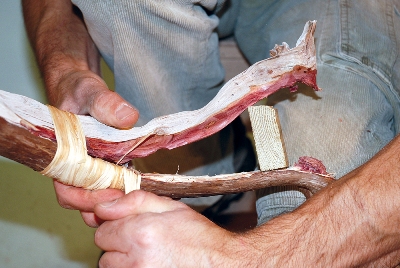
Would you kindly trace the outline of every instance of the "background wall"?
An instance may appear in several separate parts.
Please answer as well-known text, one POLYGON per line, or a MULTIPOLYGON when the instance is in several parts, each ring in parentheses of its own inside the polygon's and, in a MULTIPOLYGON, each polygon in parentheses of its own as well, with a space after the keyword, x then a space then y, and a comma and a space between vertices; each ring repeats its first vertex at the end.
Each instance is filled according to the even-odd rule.
MULTIPOLYGON (((79 212, 62 209, 58 204, 55 196, 51 180, 15 162, 0 157, 0 267, 14 267, 18 268, 35 267, 97 267, 97 261, 100 255, 100 250, 95 246, 93 241, 94 229, 86 226, 80 217, 79 212)), ((0 89, 11 92, 24 95, 42 102, 46 102, 42 83, 25 32, 23 21, 20 1, 2 1, 0 11, 0 89)))

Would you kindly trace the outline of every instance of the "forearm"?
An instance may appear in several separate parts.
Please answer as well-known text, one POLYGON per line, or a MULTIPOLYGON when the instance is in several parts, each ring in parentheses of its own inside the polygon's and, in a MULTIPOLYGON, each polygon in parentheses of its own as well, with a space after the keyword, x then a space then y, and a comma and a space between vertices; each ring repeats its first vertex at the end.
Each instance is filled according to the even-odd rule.
POLYGON ((100 74, 99 54, 95 46, 90 37, 79 13, 68 0, 23 0, 23 9, 24 17, 27 33, 36 56, 39 67, 43 76, 46 88, 48 92, 50 102, 58 102, 54 93, 62 76, 69 72, 78 71, 91 71, 100 74))
POLYGON ((245 240, 254 245, 258 253, 258 258, 252 258, 258 263, 273 264, 277 267, 351 267, 361 265, 379 264, 380 267, 390 267, 399 262, 400 236, 400 231, 398 227, 400 223, 400 196, 400 170, 399 166, 400 150, 400 140, 398 136, 392 143, 365 165, 342 178, 316 195, 294 212, 275 219, 243 236, 245 240))
MULTIPOLYGON (((26 29, 38 63, 44 81, 49 103, 57 108, 77 114, 88 114, 105 124, 119 128, 130 128, 137 122, 138 112, 131 105, 115 92, 109 90, 107 85, 100 76, 100 58, 99 53, 86 28, 80 13, 72 4, 70 0, 22 0, 25 23, 26 29)), ((55 182, 55 188, 58 200, 61 206, 80 210, 86 223, 91 226, 97 226, 98 222, 92 211, 95 204, 101 200, 111 200, 121 196, 122 192, 109 189, 101 191, 87 191, 81 188, 71 187, 55 182)))
POLYGON ((159 267, 167 263, 182 267, 357 267, 361 266, 380 267, 392 267, 400 262, 400 232, 398 228, 400 221, 399 209, 400 205, 400 178, 399 174, 400 138, 397 138, 368 163, 325 188, 295 211, 276 218, 263 225, 245 233, 234 234, 218 227, 181 203, 141 191, 135 191, 111 203, 96 205, 95 210, 97 216, 106 221, 96 232, 96 245, 110 253, 104 254, 100 262, 104 265, 123 263, 145 263, 159 267))

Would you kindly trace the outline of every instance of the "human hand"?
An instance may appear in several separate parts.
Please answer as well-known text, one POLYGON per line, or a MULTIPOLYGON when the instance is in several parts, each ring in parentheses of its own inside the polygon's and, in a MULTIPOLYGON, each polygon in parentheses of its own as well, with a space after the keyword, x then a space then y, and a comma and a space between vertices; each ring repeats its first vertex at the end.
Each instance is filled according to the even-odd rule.
POLYGON ((398 215, 400 179, 398 163, 400 152, 400 136, 399 136, 365 164, 323 189, 294 211, 275 218, 266 223, 243 234, 233 234, 218 227, 183 204, 172 200, 141 191, 135 191, 111 203, 97 204, 94 210, 97 216, 105 221, 96 232, 95 241, 98 246, 106 251, 100 261, 100 266, 126 267, 139 266, 162 267, 169 266, 198 267, 208 266, 225 267, 315 267, 393 267, 400 263, 400 237, 398 227, 400 220, 398 215))
POLYGON ((83 15, 70 1, 40 0, 24 0, 22 4, 26 29, 36 57, 46 89, 49 103, 58 108, 78 114, 89 114, 103 123, 118 128, 131 128, 138 119, 138 111, 116 93, 109 90, 106 84, 101 78, 100 57, 99 52, 90 35, 84 22, 83 15))
POLYGON ((107 125, 122 129, 130 128, 135 124, 139 116, 139 112, 118 94, 109 90, 105 82, 94 72, 87 70, 75 70, 64 73, 62 77, 58 80, 52 89, 48 89, 48 97, 50 103, 60 109, 74 113, 83 115, 88 114, 95 118, 99 121, 107 125))
POLYGON ((91 191, 76 187, 65 185, 61 183, 54 180, 54 186, 58 202, 62 208, 79 210, 81 214, 82 218, 87 225, 91 227, 98 227, 103 221, 100 219, 93 213, 95 204, 114 200, 124 195, 122 191, 114 189, 108 189, 91 191))
MULTIPOLYGON (((109 90, 106 84, 100 76, 100 56, 96 46, 89 34, 80 11, 70 1, 54 0, 22 0, 25 24, 28 36, 32 45, 41 74, 43 78, 49 103, 57 108, 77 114, 84 115, 88 114, 105 124, 121 129, 133 127, 138 118, 138 111, 116 93, 109 90)), ((94 226, 98 224, 92 211, 95 203, 114 199, 121 196, 122 192, 115 190, 87 191, 82 189, 66 186, 56 182, 54 184, 59 203, 62 207, 80 210, 83 218, 88 225, 94 226)))
MULTIPOLYGON (((67 110, 74 113, 81 114, 90 114, 101 122, 120 128, 125 128, 130 126, 137 121, 137 112, 125 101, 117 94, 109 90, 103 80, 95 74, 89 71, 78 71, 71 73, 66 73, 63 78, 58 83, 55 91, 49 95, 51 103, 63 110, 67 110)), ((82 217, 86 224, 93 227, 97 227, 99 222, 93 213, 93 208, 96 203, 115 199, 121 196, 123 192, 116 190, 111 190, 91 191, 68 186, 55 182, 54 185, 59 203, 62 207, 67 208, 80 210, 82 217)))
POLYGON ((224 267, 239 267, 237 261, 245 259, 240 257, 241 250, 247 246, 243 241, 238 241, 238 235, 229 232, 219 227, 181 202, 164 197, 160 197, 150 193, 138 190, 130 193, 112 202, 96 204, 95 212, 98 217, 106 221, 97 230, 95 236, 95 244, 105 251, 99 263, 101 267, 203 267, 207 266, 224 267))

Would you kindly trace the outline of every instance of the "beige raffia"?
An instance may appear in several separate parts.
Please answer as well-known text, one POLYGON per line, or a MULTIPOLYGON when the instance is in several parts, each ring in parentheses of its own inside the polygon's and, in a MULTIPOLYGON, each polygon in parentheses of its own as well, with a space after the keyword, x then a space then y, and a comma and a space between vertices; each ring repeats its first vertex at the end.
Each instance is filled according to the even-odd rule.
POLYGON ((140 188, 141 175, 138 171, 130 169, 87 155, 87 150, 85 138, 78 117, 71 113, 63 111, 49 105, 48 107, 53 119, 55 133, 57 141, 57 151, 52 161, 41 173, 46 176, 54 178, 65 184, 88 189, 101 189, 112 188, 124 190, 127 193, 140 188))

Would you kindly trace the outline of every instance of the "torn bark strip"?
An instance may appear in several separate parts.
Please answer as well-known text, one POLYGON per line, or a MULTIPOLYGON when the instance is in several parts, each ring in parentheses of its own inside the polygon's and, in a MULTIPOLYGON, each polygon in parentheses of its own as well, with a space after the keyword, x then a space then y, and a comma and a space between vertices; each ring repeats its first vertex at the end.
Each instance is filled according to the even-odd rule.
MULTIPOLYGON (((176 198, 207 196, 232 193, 237 193, 275 186, 297 186, 313 194, 325 187, 335 180, 328 175, 324 175, 290 169, 282 169, 284 170, 260 171, 210 176, 186 176, 174 174, 165 174, 143 173, 141 180, 141 189, 160 195, 176 198)), ((57 145, 56 141, 45 139, 32 134, 28 130, 9 123, 0 117, 0 155, 20 163, 31 168, 36 171, 41 171, 45 169, 53 159, 57 149, 57 145)))
MULTIPOLYGON (((277 46, 271 53, 272 57, 253 65, 247 70, 227 82, 214 99, 204 107, 195 111, 188 111, 169 115, 154 119, 142 127, 135 127, 129 130, 119 130, 102 124, 88 116, 78 116, 83 128, 89 155, 114 163, 122 159, 123 164, 136 157, 143 157, 163 148, 172 149, 206 137, 220 130, 228 124, 249 106, 282 88, 293 87, 299 82, 306 84, 318 90, 316 83, 316 62, 313 38, 316 22, 312 21, 307 23, 295 48, 289 49, 287 45, 277 46)), ((44 170, 54 157, 57 147, 52 118, 46 106, 26 97, 0 91, 0 155, 4 156, 38 171, 44 170)), ((287 169, 263 172, 259 171, 224 175, 195 177, 189 176, 142 173, 141 189, 160 195, 170 196, 175 198, 205 196, 240 192, 281 185, 295 185, 314 193, 334 180, 329 176, 287 169)))
MULTIPOLYGON (((212 101, 202 108, 194 111, 186 111, 153 119, 145 125, 127 130, 120 130, 102 124, 90 116, 78 116, 83 126, 89 155, 115 163, 119 161, 123 164, 134 158, 144 157, 162 148, 171 149, 193 142, 211 135, 222 129, 238 116, 249 106, 282 88, 293 87, 299 82, 306 84, 318 90, 316 82, 316 59, 313 35, 316 25, 315 20, 306 23, 303 33, 299 39, 295 48, 289 49, 287 45, 275 46, 271 53, 273 57, 256 63, 240 74, 228 81, 212 101)), ((9 122, 26 128, 36 135, 53 140, 55 139, 54 128, 49 112, 44 105, 26 97, 0 91, 0 109, 3 118, 9 122)))

